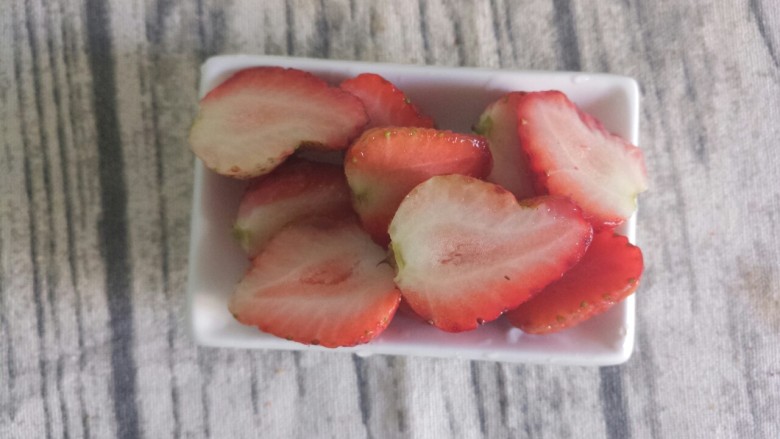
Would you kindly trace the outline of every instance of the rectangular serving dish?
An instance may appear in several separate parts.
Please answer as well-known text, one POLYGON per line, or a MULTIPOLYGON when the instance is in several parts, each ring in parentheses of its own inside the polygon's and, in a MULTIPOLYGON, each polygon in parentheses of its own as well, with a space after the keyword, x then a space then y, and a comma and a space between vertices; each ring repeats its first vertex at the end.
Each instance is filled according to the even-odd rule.
MULTIPOLYGON (((549 363, 575 365, 615 365, 627 361, 633 351, 635 327, 635 299, 633 295, 604 314, 568 330, 544 336, 526 334, 500 319, 470 332, 451 334, 398 314, 384 333, 370 343, 351 348, 330 349, 287 341, 237 323, 228 311, 227 305, 230 294, 248 266, 248 261, 230 233, 245 183, 214 174, 196 160, 195 169, 187 293, 190 329, 195 342, 205 346, 244 348, 354 352, 362 356, 374 354, 408 355, 530 363, 549 363)), ((638 144, 639 96, 637 83, 631 78, 613 75, 560 72, 541 72, 420 66, 266 56, 231 55, 209 58, 201 68, 200 97, 242 68, 265 65, 296 68, 308 71, 334 84, 363 72, 377 73, 398 86, 424 112, 435 119, 439 128, 468 133, 486 106, 508 91, 562 90, 581 108, 599 118, 610 131, 638 144)), ((635 215, 619 230, 634 243, 636 220, 635 215)))

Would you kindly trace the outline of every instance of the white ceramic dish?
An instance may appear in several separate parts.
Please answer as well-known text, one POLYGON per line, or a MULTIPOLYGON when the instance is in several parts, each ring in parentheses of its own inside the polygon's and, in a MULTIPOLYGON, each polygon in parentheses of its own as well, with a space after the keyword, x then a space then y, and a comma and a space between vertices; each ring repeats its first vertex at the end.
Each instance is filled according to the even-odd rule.
MULTIPOLYGON (((227 302, 235 284, 241 277, 248 264, 239 247, 233 242, 230 232, 244 184, 212 173, 196 159, 189 262, 188 299, 191 331, 197 344, 219 347, 355 352, 360 355, 382 354, 427 356, 529 363, 548 363, 582 365, 612 365, 626 362, 633 350, 635 326, 635 300, 633 295, 606 313, 574 328, 555 334, 543 336, 530 335, 512 327, 502 318, 470 332, 455 334, 446 333, 398 314, 385 332, 371 343, 352 348, 329 349, 290 342, 238 324, 228 312, 227 302)), ((467 132, 486 106, 507 91, 560 89, 582 108, 599 118, 608 129, 638 144, 639 93, 634 79, 613 75, 553 72, 536 72, 416 66, 279 57, 235 55, 211 58, 202 66, 200 92, 202 96, 236 71, 250 66, 275 65, 307 70, 333 83, 363 72, 373 72, 383 76, 398 86, 426 113, 433 116, 440 128, 467 132)), ((635 214, 622 230, 633 243, 636 220, 635 214)))

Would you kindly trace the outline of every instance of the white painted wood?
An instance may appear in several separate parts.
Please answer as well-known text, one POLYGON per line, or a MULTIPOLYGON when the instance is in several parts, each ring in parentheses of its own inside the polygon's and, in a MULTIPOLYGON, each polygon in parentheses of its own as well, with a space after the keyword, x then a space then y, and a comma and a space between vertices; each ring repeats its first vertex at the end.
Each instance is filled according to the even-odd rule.
POLYGON ((0 437, 421 437, 627 437, 780 438, 780 242, 780 160, 777 147, 780 129, 780 8, 771 0, 677 2, 588 2, 579 0, 485 1, 194 1, 0 0, 0 367, 0 437), (183 329, 193 159, 186 146, 186 132, 196 107, 197 67, 208 55, 236 52, 425 64, 545 70, 579 69, 636 76, 642 91, 641 145, 646 151, 652 188, 642 199, 638 240, 645 253, 647 271, 637 296, 638 323, 636 353, 626 365, 615 368, 565 368, 396 357, 361 358, 323 353, 262 352, 196 348, 183 329))

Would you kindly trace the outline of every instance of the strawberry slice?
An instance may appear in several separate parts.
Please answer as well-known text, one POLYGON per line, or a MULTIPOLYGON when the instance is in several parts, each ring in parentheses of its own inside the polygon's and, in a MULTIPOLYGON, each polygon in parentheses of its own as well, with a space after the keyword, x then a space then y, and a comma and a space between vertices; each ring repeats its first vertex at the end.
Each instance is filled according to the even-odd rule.
POLYGON ((493 158, 493 168, 487 180, 503 187, 511 192, 519 199, 527 198, 537 195, 534 185, 533 175, 528 165, 528 156, 521 150, 518 135, 518 125, 517 106, 525 94, 524 92, 513 92, 505 95, 489 105, 481 115, 478 123, 474 128, 475 132, 483 136, 487 139, 493 158))
POLYGON ((375 128, 364 132, 348 151, 345 160, 345 173, 353 195, 353 207, 360 217, 364 227, 378 244, 387 245, 389 238, 387 234, 388 226, 404 196, 417 185, 435 175, 460 174, 482 178, 490 172, 491 156, 485 140, 481 137, 425 128, 375 128))
POLYGON ((369 122, 367 128, 391 126, 406 127, 421 127, 434 128, 434 122, 432 118, 424 114, 408 99, 406 95, 393 84, 379 75, 371 73, 364 73, 340 83, 340 88, 354 95, 362 101, 368 114, 369 122))
POLYGON ((256 326, 262 331, 297 342, 329 347, 350 346, 370 341, 384 330, 394 315, 400 300, 400 294, 393 282, 393 269, 385 261, 385 251, 374 243, 353 218, 338 220, 318 218, 288 226, 273 237, 263 252, 257 257, 230 299, 229 310, 241 324, 256 326))
POLYGON ((527 333, 542 334, 554 332, 573 326, 605 311, 634 292, 638 286, 643 269, 643 257, 640 249, 629 243, 625 236, 615 235, 612 230, 603 230, 594 234, 593 240, 587 251, 579 263, 566 273, 562 278, 546 287, 543 291, 507 314, 509 321, 527 333))
POLYGON ((417 314, 411 307, 406 300, 402 298, 399 304, 396 315, 404 316, 415 321, 421 322, 425 322, 427 321, 417 314))
POLYGON ((189 140, 193 152, 211 169, 220 174, 240 178, 250 178, 268 173, 303 144, 324 149, 345 149, 350 141, 360 133, 368 121, 362 103, 349 93, 331 86, 309 73, 298 70, 275 67, 257 67, 239 71, 209 93, 201 100, 199 113, 190 133, 189 140))
POLYGON ((567 196, 580 206, 585 217, 591 221, 596 229, 612 227, 621 223, 632 215, 636 208, 636 196, 647 189, 647 178, 643 156, 640 149, 621 138, 608 132, 597 119, 581 111, 560 91, 525 93, 517 106, 518 120, 518 133, 522 149, 528 154, 530 167, 538 179, 538 185, 550 194, 567 196))
POLYGON ((247 188, 241 201, 233 231, 235 237, 250 258, 256 256, 272 236, 286 225, 309 216, 323 216, 340 217, 354 214, 351 207, 350 192, 341 167, 323 163, 316 163, 298 159, 289 159, 271 173, 253 180, 247 188))
POLYGON ((499 317, 506 310, 514 308, 566 272, 584 254, 592 235, 591 225, 584 220, 578 207, 562 197, 538 197, 519 203, 512 194, 499 186, 465 176, 452 175, 434 177, 416 187, 402 202, 390 226, 391 245, 398 269, 395 280, 412 309, 436 327, 451 332, 469 330, 499 317))

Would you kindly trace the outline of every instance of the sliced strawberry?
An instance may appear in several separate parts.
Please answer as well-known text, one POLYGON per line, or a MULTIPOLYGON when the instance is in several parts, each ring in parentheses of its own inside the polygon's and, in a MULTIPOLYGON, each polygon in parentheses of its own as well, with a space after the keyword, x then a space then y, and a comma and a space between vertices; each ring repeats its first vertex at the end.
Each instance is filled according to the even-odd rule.
POLYGON ((298 159, 289 159, 271 173, 258 178, 250 183, 241 201, 233 231, 236 238, 250 258, 256 256, 272 236, 286 225, 302 218, 313 216, 323 216, 340 217, 354 214, 351 207, 350 192, 341 167, 322 163, 316 163, 298 159))
POLYGON ((386 255, 359 226, 356 219, 336 220, 319 218, 288 226, 273 237, 263 252, 253 260, 253 264, 239 284, 229 303, 230 311, 240 323, 257 327, 261 330, 292 341, 329 347, 350 346, 370 341, 384 330, 394 315, 400 300, 400 294, 393 282, 393 269, 385 261, 386 255))
POLYGON ((399 304, 397 311, 397 315, 405 316, 413 320, 421 322, 425 322, 425 320, 418 314, 414 311, 406 300, 402 298, 399 304))
POLYGON ((493 168, 487 180, 503 187, 511 192, 519 199, 527 198, 537 195, 534 185, 533 175, 529 168, 527 155, 521 150, 518 135, 518 125, 517 106, 525 94, 524 92, 513 92, 505 95, 489 105, 480 117, 479 121, 474 128, 475 132, 483 136, 487 139, 493 158, 493 168))
POLYGON ((412 309, 438 328, 452 332, 474 329, 480 324, 497 318, 506 310, 514 308, 560 276, 578 261, 588 246, 592 233, 591 227, 574 204, 561 197, 540 197, 527 200, 520 205, 512 194, 499 186, 465 176, 452 175, 434 177, 416 187, 402 202, 390 226, 391 245, 397 266, 396 282, 412 309))
POLYGON ((368 121, 362 103, 350 94, 328 84, 309 73, 298 70, 275 67, 257 67, 239 71, 201 99, 199 113, 190 133, 189 140, 192 149, 207 167, 221 174, 241 178, 255 177, 269 172, 303 144, 326 149, 343 149, 360 133, 368 121))
POLYGON ((637 195, 647 189, 647 179, 643 156, 640 149, 621 138, 608 132, 597 119, 581 111, 560 91, 525 93, 518 105, 518 132, 521 146, 528 155, 530 167, 537 177, 539 185, 549 194, 566 196, 581 207, 586 218, 590 220, 596 229, 612 227, 623 222, 635 211, 637 195))
POLYGON ((363 102, 369 117, 369 123, 367 128, 392 126, 403 127, 422 127, 433 128, 434 122, 432 118, 424 114, 408 99, 406 95, 393 84, 379 75, 371 73, 365 73, 341 82, 340 88, 356 96, 363 102))
POLYGON ((490 172, 491 156, 485 140, 481 137, 424 128, 375 128, 364 132, 348 151, 345 160, 345 171, 353 196, 353 205, 365 228, 376 242, 385 245, 389 242, 387 231, 394 214, 403 197, 418 184, 435 175, 459 174, 483 178, 490 172))
POLYGON ((643 257, 640 249, 629 243, 626 237, 613 234, 613 230, 604 230, 594 234, 593 240, 587 251, 579 263, 566 273, 557 281, 551 284, 533 298, 507 314, 510 322, 527 333, 545 334, 571 327, 605 311, 634 292, 638 286, 643 269, 643 257))

